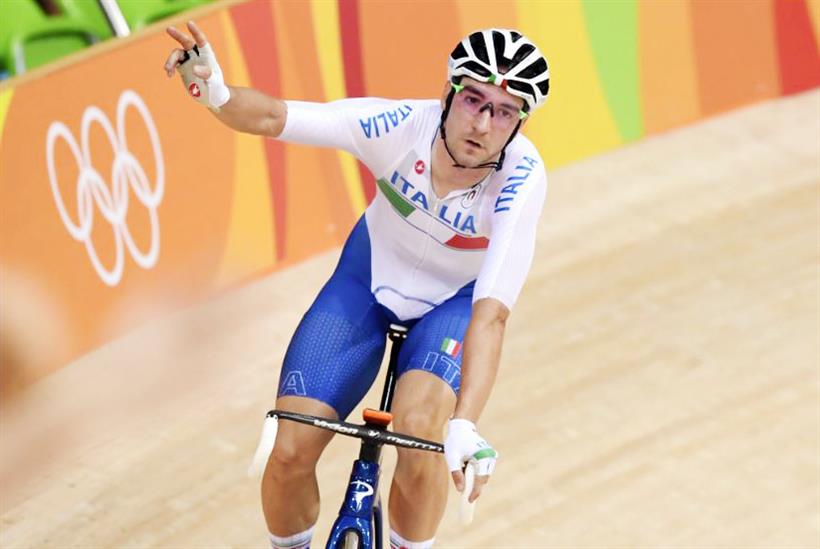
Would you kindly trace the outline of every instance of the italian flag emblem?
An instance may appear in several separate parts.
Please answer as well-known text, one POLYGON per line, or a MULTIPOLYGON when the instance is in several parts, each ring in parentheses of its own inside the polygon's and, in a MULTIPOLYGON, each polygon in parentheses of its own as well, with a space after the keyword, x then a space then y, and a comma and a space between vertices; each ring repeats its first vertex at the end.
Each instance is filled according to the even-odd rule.
POLYGON ((444 338, 440 350, 443 352, 448 354, 453 357, 457 357, 462 347, 461 343, 453 339, 449 338, 444 338))

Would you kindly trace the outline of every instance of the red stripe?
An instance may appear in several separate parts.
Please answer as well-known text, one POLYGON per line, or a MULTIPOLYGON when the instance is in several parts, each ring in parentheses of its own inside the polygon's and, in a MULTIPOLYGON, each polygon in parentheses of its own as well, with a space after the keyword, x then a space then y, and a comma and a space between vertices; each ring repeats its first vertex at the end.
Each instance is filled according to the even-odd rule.
MULTIPOLYGON (((230 12, 247 66, 252 87, 276 98, 281 97, 280 73, 281 74, 276 35, 273 22, 272 5, 268 0, 255 0, 231 6, 230 12)), ((285 258, 287 203, 285 171, 285 151, 283 143, 270 139, 263 139, 268 170, 275 232, 275 256, 278 262, 285 258)))
POLYGON ((820 84, 820 58, 814 38, 807 7, 805 1, 783 0, 777 0, 775 4, 775 16, 778 56, 780 68, 780 77, 783 94, 791 94, 810 89, 820 84))
POLYGON ((489 244, 489 240, 484 237, 465 237, 461 235, 455 235, 444 244, 452 248, 465 249, 486 249, 489 244))
MULTIPOLYGON (((345 73, 346 93, 347 97, 366 97, 359 25, 359 0, 339 0, 339 21, 342 44, 343 65, 345 73)), ((376 187, 374 177, 360 161, 358 167, 367 204, 374 198, 376 187)))

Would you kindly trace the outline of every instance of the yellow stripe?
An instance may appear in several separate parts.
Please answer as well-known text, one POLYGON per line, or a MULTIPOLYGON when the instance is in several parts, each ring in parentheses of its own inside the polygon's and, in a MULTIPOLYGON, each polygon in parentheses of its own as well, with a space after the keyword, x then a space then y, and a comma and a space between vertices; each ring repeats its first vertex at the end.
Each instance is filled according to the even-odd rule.
POLYGON ((554 167, 619 145, 621 141, 601 86, 589 42, 580 1, 533 2, 526 0, 519 0, 517 5, 521 31, 537 44, 549 62, 551 87, 548 100, 526 125, 526 133, 534 142, 549 166, 554 167))
POLYGON ((807 7, 809 12, 809 16, 813 27, 815 39, 819 49, 820 47, 820 0, 807 0, 807 7))
MULTIPOLYGON (((311 10, 317 44, 318 61, 321 70, 324 96, 327 100, 333 100, 345 97, 345 85, 341 47, 341 38, 339 32, 339 22, 338 3, 334 0, 311 0, 311 10)), ((365 210, 366 203, 361 180, 355 158, 348 153, 340 151, 337 154, 348 195, 356 218, 365 210)))
POLYGON ((2 146, 2 140, 6 117, 10 106, 13 94, 14 88, 9 88, 4 90, 0 91, 0 149, 2 146))
MULTIPOLYGON (((265 269, 269 269, 275 263, 274 250, 275 227, 273 220, 268 170, 265 155, 263 138, 235 131, 235 151, 233 177, 233 196, 225 250, 217 279, 220 284, 231 284, 265 269)), ((227 9, 220 13, 220 22, 225 33, 226 43, 225 53, 227 61, 224 65, 226 82, 234 86, 250 87, 250 79, 235 29, 227 9)))

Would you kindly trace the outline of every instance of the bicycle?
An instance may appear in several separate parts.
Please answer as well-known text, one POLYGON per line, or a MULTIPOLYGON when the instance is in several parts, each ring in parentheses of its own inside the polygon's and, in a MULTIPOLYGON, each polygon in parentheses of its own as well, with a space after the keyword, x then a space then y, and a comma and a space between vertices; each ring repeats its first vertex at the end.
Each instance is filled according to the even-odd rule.
MULTIPOLYGON (((407 328, 391 323, 387 335, 391 342, 390 358, 379 410, 366 408, 363 413, 364 424, 362 425, 280 410, 272 410, 267 413, 262 437, 251 467, 259 468, 271 453, 275 436, 275 426, 279 419, 293 421, 362 439, 359 456, 353 466, 345 497, 328 539, 326 549, 382 549, 383 526, 381 502, 379 487, 381 449, 384 444, 419 450, 443 453, 443 444, 387 430, 392 418, 390 412, 396 380, 397 362, 402 343, 407 338, 407 328)), ((473 468, 468 464, 465 471, 466 483, 462 498, 461 515, 462 523, 468 523, 472 518, 472 505, 465 500, 472 490, 474 474, 473 468)))

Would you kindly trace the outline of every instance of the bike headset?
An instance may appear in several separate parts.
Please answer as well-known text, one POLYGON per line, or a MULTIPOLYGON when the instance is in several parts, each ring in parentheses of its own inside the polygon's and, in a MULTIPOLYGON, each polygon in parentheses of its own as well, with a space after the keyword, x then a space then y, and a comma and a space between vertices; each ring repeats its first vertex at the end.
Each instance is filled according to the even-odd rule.
POLYGON ((450 54, 448 61, 448 81, 451 85, 441 117, 439 129, 446 151, 454 163, 453 167, 476 169, 493 168, 497 171, 501 170, 505 156, 506 148, 516 135, 523 121, 538 107, 544 103, 549 91, 549 71, 547 61, 535 44, 515 30, 493 28, 473 32, 459 43, 450 54), (445 124, 455 95, 465 88, 459 83, 464 75, 480 82, 495 84, 511 94, 524 100, 517 124, 501 151, 498 161, 485 163, 472 167, 463 166, 454 157, 447 144, 445 124))

